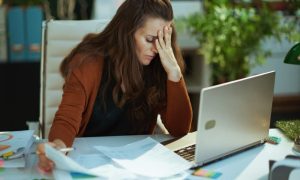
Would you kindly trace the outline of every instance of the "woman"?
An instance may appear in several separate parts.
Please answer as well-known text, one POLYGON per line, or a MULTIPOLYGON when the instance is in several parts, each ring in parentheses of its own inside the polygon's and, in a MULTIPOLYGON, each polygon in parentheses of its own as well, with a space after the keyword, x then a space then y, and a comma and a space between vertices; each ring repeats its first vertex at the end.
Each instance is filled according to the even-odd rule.
MULTIPOLYGON (((57 148, 62 148, 71 146, 76 136, 95 136, 141 134, 151 134, 156 124, 157 115, 160 114, 163 123, 172 136, 181 136, 187 134, 190 129, 192 117, 192 110, 182 73, 184 66, 183 60, 176 42, 176 36, 173 23, 173 11, 169 0, 126 0, 120 7, 114 17, 108 25, 101 33, 88 35, 64 60, 61 65, 61 72, 65 79, 62 102, 55 116, 49 135, 50 144, 57 148)), ((43 145, 39 145, 38 149, 40 161, 38 166, 47 171, 52 170, 54 164, 44 156, 43 145)))

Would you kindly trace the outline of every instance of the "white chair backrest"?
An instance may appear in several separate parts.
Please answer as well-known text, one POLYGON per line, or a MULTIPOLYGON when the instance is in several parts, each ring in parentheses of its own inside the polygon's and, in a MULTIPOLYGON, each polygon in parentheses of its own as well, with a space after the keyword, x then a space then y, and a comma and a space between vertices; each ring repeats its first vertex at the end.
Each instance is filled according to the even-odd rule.
POLYGON ((86 20, 82 21, 68 20, 53 20, 44 22, 43 26, 42 43, 41 77, 40 104, 40 119, 39 117, 41 134, 43 138, 47 138, 49 133, 50 128, 52 124, 53 119, 62 98, 62 87, 64 83, 64 80, 59 71, 59 67, 63 59, 82 39, 85 35, 89 33, 98 32, 102 31, 109 21, 107 20, 86 20))

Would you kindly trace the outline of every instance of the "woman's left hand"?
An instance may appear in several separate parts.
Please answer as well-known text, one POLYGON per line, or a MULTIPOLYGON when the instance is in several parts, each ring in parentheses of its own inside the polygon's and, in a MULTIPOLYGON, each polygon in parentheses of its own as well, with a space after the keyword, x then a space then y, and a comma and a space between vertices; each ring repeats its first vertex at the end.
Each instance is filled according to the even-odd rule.
POLYGON ((161 62, 167 74, 169 80, 173 81, 174 82, 178 82, 181 78, 182 74, 179 66, 174 55, 173 50, 171 44, 171 40, 172 28, 167 26, 165 26, 163 32, 158 30, 158 39, 156 39, 155 44, 161 60, 161 62))

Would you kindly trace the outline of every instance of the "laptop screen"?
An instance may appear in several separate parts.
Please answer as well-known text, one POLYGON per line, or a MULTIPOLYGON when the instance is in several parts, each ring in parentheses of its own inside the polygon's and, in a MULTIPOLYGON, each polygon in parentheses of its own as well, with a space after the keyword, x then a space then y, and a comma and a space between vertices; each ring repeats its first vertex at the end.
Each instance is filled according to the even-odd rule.
POLYGON ((265 73, 218 85, 205 88, 201 91, 196 140, 196 154, 195 160, 197 164, 204 164, 225 156, 261 143, 268 136, 273 98, 275 75, 275 71, 265 73))

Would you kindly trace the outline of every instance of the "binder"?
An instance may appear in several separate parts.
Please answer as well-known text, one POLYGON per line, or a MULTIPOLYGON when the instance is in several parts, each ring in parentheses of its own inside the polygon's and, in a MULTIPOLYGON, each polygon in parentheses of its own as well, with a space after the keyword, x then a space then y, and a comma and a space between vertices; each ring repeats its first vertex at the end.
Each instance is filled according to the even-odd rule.
POLYGON ((34 131, 32 130, 24 130, 20 131, 10 131, 0 132, 0 136, 2 149, 0 151, 0 167, 9 168, 24 168, 26 164, 25 161, 25 157, 28 153, 34 141, 34 139, 33 135, 34 131))
POLYGON ((0 6, 0 63, 8 61, 7 60, 7 42, 6 25, 6 11, 5 6, 0 6))
POLYGON ((25 34, 24 29, 25 31, 24 24, 24 10, 20 7, 13 7, 9 9, 8 10, 7 16, 8 34, 8 47, 9 61, 14 62, 23 61, 26 59, 25 48, 25 34))
POLYGON ((25 11, 25 32, 27 41, 26 42, 25 41, 26 45, 25 49, 27 56, 26 60, 33 61, 39 61, 41 56, 41 46, 42 26, 43 16, 42 9, 38 6, 29 6, 25 11))

